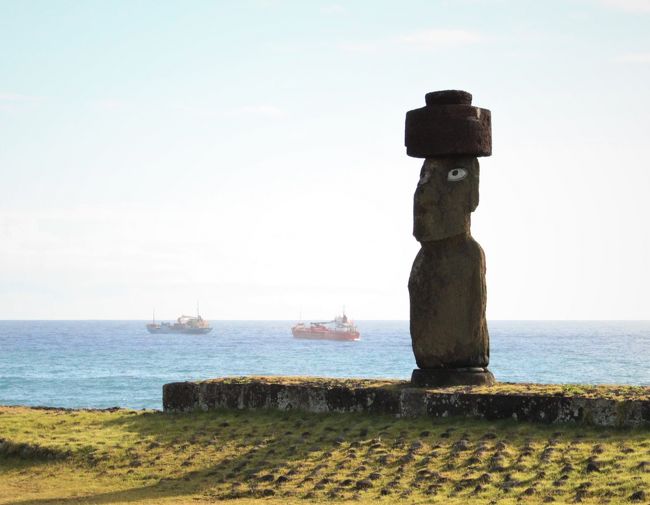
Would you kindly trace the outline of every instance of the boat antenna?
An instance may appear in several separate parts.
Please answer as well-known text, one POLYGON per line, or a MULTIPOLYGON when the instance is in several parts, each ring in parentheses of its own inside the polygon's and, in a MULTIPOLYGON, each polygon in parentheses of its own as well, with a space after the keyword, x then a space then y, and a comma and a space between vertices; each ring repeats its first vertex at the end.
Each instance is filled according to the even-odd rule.
POLYGON ((152 319, 153 324, 155 324, 155 307, 153 310, 153 314, 152 319))
POLYGON ((197 317, 200 317, 199 305, 199 301, 197 299, 197 317))

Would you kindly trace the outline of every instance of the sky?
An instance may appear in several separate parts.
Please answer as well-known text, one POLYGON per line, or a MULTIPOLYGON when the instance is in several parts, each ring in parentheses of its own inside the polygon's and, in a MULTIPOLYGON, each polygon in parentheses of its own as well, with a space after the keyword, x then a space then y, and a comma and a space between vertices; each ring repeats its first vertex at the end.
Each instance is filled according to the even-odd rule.
POLYGON ((599 0, 527 1, 503 0, 310 2, 282 0, 200 1, 0 0, 0 319, 131 319, 168 318, 195 311, 197 300, 207 319, 286 319, 331 317, 344 307, 354 319, 408 319, 408 275, 419 245, 412 236, 412 200, 422 160, 406 156, 403 140, 405 111, 423 106, 426 91, 461 88, 473 93, 475 105, 492 110, 494 156, 481 159, 481 201, 472 218, 472 234, 484 249, 487 261, 488 319, 650 319, 650 201, 650 0, 599 0))

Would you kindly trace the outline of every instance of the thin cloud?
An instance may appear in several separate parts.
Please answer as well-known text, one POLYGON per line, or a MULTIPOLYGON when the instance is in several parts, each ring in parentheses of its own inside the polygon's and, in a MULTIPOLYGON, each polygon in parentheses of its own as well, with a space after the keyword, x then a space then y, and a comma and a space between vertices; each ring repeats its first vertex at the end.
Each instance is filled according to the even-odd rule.
POLYGON ((115 110, 124 109, 127 104, 123 101, 115 99, 103 99, 99 100, 93 101, 93 105, 97 108, 105 110, 115 110))
POLYGON ((458 46, 476 43, 480 41, 481 37, 478 33, 465 30, 455 29, 431 29, 429 30, 423 30, 402 36, 397 39, 397 42, 414 48, 427 50, 453 46, 458 46))
POLYGON ((630 12, 645 12, 650 13, 650 0, 599 0, 599 3, 605 6, 622 10, 630 12))
POLYGON ((630 53, 623 55, 618 60, 624 62, 637 63, 650 63, 650 52, 643 52, 641 53, 630 53))
POLYGON ((485 39, 479 33, 467 30, 459 29, 425 29, 397 36, 389 39, 372 41, 367 41, 347 42, 339 45, 339 48, 347 52, 368 53, 394 48, 417 50, 434 50, 443 48, 458 47, 477 43, 485 39))
POLYGON ((9 103, 31 103, 43 100, 41 97, 32 96, 12 93, 11 93, 0 93, 0 102, 9 103))
POLYGON ((321 6, 320 11, 325 14, 338 15, 346 14, 348 12, 347 8, 339 4, 330 4, 321 6))
POLYGON ((378 42, 352 42, 346 43, 339 44, 338 48, 346 52, 357 53, 371 53, 377 51, 383 45, 378 42))
POLYGON ((251 105, 238 108, 235 112, 239 114, 261 117, 272 118, 280 118, 286 116, 286 112, 284 110, 272 105, 251 105))

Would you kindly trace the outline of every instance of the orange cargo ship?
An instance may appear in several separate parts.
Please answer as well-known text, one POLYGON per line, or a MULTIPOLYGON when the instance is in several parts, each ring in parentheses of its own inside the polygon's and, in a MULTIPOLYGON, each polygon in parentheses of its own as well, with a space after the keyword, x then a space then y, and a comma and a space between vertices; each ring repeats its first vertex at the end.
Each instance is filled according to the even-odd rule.
POLYGON ((319 339, 343 341, 356 341, 360 339, 360 334, 357 328, 351 320, 344 314, 331 321, 303 323, 301 322, 292 327, 292 333, 294 338, 321 340, 319 339))

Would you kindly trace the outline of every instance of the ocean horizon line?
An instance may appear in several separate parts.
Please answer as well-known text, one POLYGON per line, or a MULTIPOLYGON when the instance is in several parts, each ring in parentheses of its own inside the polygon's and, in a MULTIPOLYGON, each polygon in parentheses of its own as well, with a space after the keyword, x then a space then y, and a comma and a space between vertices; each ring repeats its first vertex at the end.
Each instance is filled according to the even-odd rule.
MULTIPOLYGON (((4 319, 0 318, 0 322, 87 322, 146 322, 152 319, 104 318, 61 318, 47 319, 43 318, 23 319, 4 319)), ((589 319, 566 319, 558 318, 536 319, 504 319, 497 318, 493 319, 488 319, 488 322, 641 322, 645 323, 650 322, 650 319, 607 319, 603 318, 589 319)), ((303 320, 310 318, 283 318, 271 319, 259 318, 237 319, 215 318, 208 318, 212 322, 281 322, 303 320)), ((409 319, 364 319, 354 318, 355 321, 382 322, 409 322, 409 319)), ((160 317, 159 320, 170 319, 175 319, 178 317, 160 317)))

